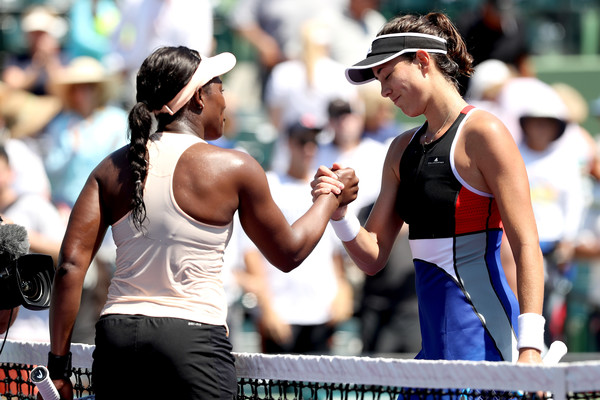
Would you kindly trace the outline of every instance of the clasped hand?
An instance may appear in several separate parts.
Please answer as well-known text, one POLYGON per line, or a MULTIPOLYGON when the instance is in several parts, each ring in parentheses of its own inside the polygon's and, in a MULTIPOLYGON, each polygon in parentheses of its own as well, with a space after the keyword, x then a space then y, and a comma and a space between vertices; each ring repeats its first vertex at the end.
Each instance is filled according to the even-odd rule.
POLYGON ((338 218, 332 217, 334 220, 343 217, 347 205, 356 199, 358 192, 358 178, 352 168, 343 168, 339 163, 334 163, 332 167, 328 168, 324 166, 320 166, 316 173, 312 182, 311 182, 313 201, 318 197, 322 195, 335 194, 339 203, 339 211, 335 214, 341 214, 338 218))

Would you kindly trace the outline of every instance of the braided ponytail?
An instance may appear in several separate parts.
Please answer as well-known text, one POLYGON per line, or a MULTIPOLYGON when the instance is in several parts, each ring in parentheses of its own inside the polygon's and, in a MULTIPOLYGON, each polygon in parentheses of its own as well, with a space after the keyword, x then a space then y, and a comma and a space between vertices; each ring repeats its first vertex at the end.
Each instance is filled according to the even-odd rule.
POLYGON ((143 199, 143 185, 148 171, 148 167, 146 157, 146 147, 152 127, 152 114, 145 103, 139 102, 133 106, 129 114, 128 121, 129 119, 130 144, 128 150, 128 155, 134 187, 133 195, 131 203, 133 208, 132 211, 132 217, 134 225, 140 231, 146 216, 146 211, 143 199))
MULTIPOLYGON (((137 92, 136 96, 137 102, 130 111, 128 117, 130 142, 127 155, 130 166, 133 189, 131 202, 132 210, 132 219, 136 229, 143 231, 143 224, 147 217, 143 196, 145 181, 148 173, 147 144, 152 133, 155 111, 159 110, 173 98, 189 81, 196 70, 200 59, 199 53, 184 46, 178 47, 163 47, 158 49, 145 59, 141 66, 137 76, 136 86, 137 92)), ((160 114, 157 117, 159 127, 179 117, 179 112, 174 115, 160 114)))

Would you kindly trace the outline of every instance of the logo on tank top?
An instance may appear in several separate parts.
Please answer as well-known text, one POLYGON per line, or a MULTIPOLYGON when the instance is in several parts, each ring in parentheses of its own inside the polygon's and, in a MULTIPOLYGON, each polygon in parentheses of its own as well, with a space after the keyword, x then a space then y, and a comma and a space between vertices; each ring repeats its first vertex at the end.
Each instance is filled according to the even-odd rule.
POLYGON ((446 164, 446 157, 438 156, 432 156, 427 159, 427 165, 432 165, 430 166, 438 165, 442 165, 446 164))

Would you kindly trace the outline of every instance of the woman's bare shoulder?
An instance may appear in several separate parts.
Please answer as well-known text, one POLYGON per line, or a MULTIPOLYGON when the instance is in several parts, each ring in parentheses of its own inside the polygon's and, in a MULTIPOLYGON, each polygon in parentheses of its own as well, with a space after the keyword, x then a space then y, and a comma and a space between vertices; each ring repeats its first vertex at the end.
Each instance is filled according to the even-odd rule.
POLYGON ((476 135, 481 137, 483 139, 498 139, 499 136, 508 138, 511 137, 510 133, 502 120, 492 113, 482 109, 476 109, 470 116, 465 125, 465 132, 472 136, 476 135))
POLYGON ((122 183, 126 180, 125 176, 129 177, 130 168, 129 159, 127 153, 128 153, 129 145, 125 145, 111 153, 102 160, 92 172, 91 176, 100 181, 108 184, 111 183, 115 183, 115 180, 122 183))
POLYGON ((475 159, 479 159, 482 162, 486 162, 492 159, 503 158, 507 157, 511 159, 518 156, 519 152, 514 138, 502 120, 493 114, 484 110, 479 109, 473 113, 467 121, 464 128, 464 146, 466 153, 475 159))
POLYGON ((205 167, 218 170, 223 173, 254 173, 259 172, 264 174, 262 167, 258 161, 253 156, 243 149, 232 149, 222 148, 209 143, 207 144, 201 144, 193 146, 189 155, 197 161, 206 164, 205 167))

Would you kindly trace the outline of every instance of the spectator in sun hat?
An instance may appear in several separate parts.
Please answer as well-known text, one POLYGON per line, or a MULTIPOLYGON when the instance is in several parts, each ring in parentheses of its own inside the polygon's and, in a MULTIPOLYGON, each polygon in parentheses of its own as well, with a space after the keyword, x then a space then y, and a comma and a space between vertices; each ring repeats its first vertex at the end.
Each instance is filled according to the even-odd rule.
POLYGON ((6 62, 2 76, 2 80, 11 88, 28 90, 35 94, 46 94, 46 85, 50 77, 65 64, 66 58, 62 51, 60 41, 67 31, 66 21, 57 14, 50 6, 37 5, 25 10, 21 22, 21 28, 24 34, 27 47, 25 53, 12 56, 6 62))
POLYGON ((13 188, 19 195, 34 193, 50 200, 50 184, 40 156, 37 152, 37 142, 35 136, 61 111, 61 103, 59 99, 53 96, 39 96, 21 89, 12 89, 0 81, 0 141, 4 146, 9 157, 11 169, 14 175, 13 188))
POLYGON ((48 125, 39 139, 40 149, 51 184, 53 201, 62 209, 68 211, 73 205, 90 172, 106 155, 125 144, 127 137, 127 114, 123 109, 110 103, 116 82, 99 61, 90 57, 79 57, 72 60, 70 64, 54 76, 50 84, 50 90, 63 101, 63 110, 48 125))

